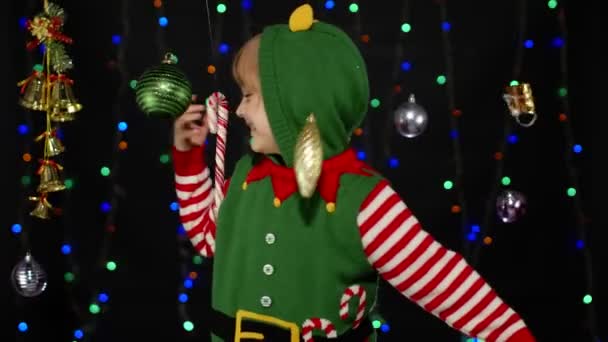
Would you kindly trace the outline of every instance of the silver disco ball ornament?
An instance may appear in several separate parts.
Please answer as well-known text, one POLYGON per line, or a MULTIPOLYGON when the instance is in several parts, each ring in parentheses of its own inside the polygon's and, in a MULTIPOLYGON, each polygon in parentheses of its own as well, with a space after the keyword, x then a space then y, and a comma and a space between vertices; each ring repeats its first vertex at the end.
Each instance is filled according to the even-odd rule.
POLYGON ((527 201, 524 195, 518 191, 510 190, 505 190, 497 196, 496 208, 498 217, 500 218, 503 223, 511 223, 517 220, 523 216, 526 212, 527 208, 527 201))
POLYGON ((12 282, 15 289, 21 296, 28 297, 34 297, 40 295, 47 287, 47 274, 41 266, 32 256, 28 251, 24 258, 15 265, 12 271, 12 282))

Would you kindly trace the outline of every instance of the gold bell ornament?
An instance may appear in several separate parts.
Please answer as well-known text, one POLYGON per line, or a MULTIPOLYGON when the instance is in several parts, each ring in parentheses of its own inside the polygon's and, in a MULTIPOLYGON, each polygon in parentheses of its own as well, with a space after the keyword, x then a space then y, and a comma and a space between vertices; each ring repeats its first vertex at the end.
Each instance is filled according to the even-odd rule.
POLYGON ((30 213, 31 216, 37 217, 41 219, 47 219, 51 218, 50 211, 53 210, 53 206, 48 202, 46 193, 44 193, 39 196, 33 196, 29 197, 29 200, 36 201, 36 205, 34 209, 30 213))
POLYGON ((44 155, 48 157, 52 157, 61 154, 65 149, 61 141, 56 135, 56 130, 54 129, 50 131, 46 131, 38 136, 34 141, 38 142, 44 138, 44 155))
POLYGON ((529 127, 533 125, 537 118, 537 114, 535 110, 534 98, 533 98, 531 86, 527 83, 520 84, 506 87, 503 97, 511 114, 519 124, 525 127, 529 127))
POLYGON ((60 180, 59 173, 64 168, 54 161, 50 160, 41 160, 41 164, 37 172, 40 177, 40 183, 38 187, 38 192, 44 193, 51 192, 61 191, 66 188, 65 184, 60 180))
POLYGON ((36 65, 31 75, 17 84, 21 88, 20 92, 21 96, 19 100, 19 104, 24 107, 32 110, 41 111, 47 110, 46 101, 47 85, 46 78, 41 65, 36 65))
POLYGON ((71 121, 75 119, 75 113, 81 110, 82 106, 75 97, 72 88, 74 81, 62 74, 57 75, 51 75, 51 85, 49 105, 51 112, 50 117, 52 121, 61 122, 71 121))
POLYGON ((320 132, 317 126, 314 113, 311 113, 307 118, 304 126, 300 133, 296 142, 294 157, 294 168, 297 182, 300 194, 306 198, 310 198, 315 191, 317 183, 321 173, 323 158, 322 142, 320 132))

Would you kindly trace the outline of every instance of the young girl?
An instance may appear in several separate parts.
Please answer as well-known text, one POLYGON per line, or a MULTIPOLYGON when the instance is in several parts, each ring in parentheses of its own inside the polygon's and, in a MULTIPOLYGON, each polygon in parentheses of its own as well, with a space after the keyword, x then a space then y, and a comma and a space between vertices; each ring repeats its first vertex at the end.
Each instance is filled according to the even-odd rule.
POLYGON ((349 143, 352 132, 363 121, 369 99, 367 71, 362 56, 348 36, 336 27, 313 19, 312 8, 305 4, 292 14, 288 25, 272 25, 248 41, 237 54, 233 67, 234 76, 242 90, 243 98, 236 111, 251 130, 251 148, 262 158, 241 157, 225 187, 225 196, 216 219, 212 213, 212 183, 203 156, 203 145, 209 128, 193 123, 203 118, 203 105, 192 105, 175 123, 174 160, 175 178, 181 220, 194 247, 205 257, 214 258, 214 268, 210 325, 214 341, 252 339, 271 341, 375 341, 368 314, 376 302, 378 276, 382 277, 406 297, 463 334, 491 341, 529 342, 535 340, 520 316, 499 298, 495 292, 461 255, 445 248, 424 230, 410 210, 386 180, 357 158, 349 143), (323 155, 320 175, 312 198, 301 196, 294 166, 298 161, 295 151, 301 131, 306 124, 315 124, 320 134, 323 155))

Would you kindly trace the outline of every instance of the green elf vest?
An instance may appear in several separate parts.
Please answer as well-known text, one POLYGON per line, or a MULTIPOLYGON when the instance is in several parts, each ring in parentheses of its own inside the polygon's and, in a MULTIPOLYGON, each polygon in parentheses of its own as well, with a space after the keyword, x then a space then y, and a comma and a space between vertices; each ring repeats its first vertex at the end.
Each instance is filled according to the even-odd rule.
MULTIPOLYGON (((254 159, 250 156, 244 156, 237 164, 226 196, 221 206, 217 223, 212 299, 212 308, 233 317, 241 310, 274 317, 294 323, 301 328, 306 319, 321 318, 331 321, 339 335, 353 326, 359 304, 359 297, 353 296, 348 304, 348 316, 342 320, 340 316, 341 299, 347 288, 353 285, 360 285, 366 291, 366 315, 375 303, 378 276, 364 254, 356 218, 363 201, 382 178, 374 174, 365 175, 345 173, 340 176, 336 194, 335 211, 329 213, 326 202, 318 196, 306 200, 296 192, 281 202, 276 196, 276 188, 286 186, 281 179, 268 176, 252 182, 245 182, 252 169, 254 159)), ((324 336, 324 331, 314 330, 312 336, 324 336)), ((221 341, 215 335, 213 341, 221 341)))

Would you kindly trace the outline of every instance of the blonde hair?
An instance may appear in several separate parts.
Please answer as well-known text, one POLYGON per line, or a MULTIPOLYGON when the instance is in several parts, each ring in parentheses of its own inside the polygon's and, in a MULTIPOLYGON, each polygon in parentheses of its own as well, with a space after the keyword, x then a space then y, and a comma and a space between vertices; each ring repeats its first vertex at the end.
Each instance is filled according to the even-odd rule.
POLYGON ((234 79, 241 88, 252 87, 256 90, 261 90, 259 71, 259 65, 258 54, 260 46, 261 34, 257 34, 251 38, 239 49, 234 58, 232 66, 232 74, 234 79))

